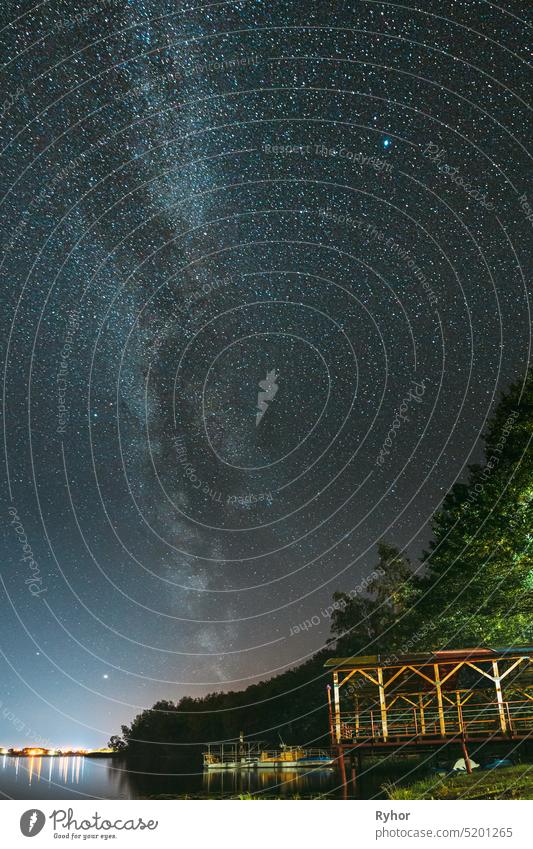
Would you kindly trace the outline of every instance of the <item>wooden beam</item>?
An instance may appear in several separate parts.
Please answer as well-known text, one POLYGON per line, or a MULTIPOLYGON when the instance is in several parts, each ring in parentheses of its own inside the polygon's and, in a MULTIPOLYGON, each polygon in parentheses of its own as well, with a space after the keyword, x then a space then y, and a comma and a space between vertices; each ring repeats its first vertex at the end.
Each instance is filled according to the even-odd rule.
POLYGON ((469 666, 485 677, 494 682, 494 678, 488 673, 484 671, 468 660, 465 664, 465 665, 469 666))
POLYGON ((464 728, 462 712, 461 705, 461 701, 460 694, 457 690, 456 695, 456 700, 458 720, 459 730, 464 735, 464 728))
POLYGON ((387 711, 385 696, 385 689, 383 681, 383 670, 380 666, 377 670, 379 689, 380 709, 381 713, 382 731, 383 740, 386 741, 388 736, 387 711))
POLYGON ((507 733, 507 723, 506 719, 501 686, 501 679, 499 675, 498 663, 495 659, 492 664, 496 694, 500 719, 501 728, 503 733, 507 733))
POLYGON ((384 683, 384 688, 386 688, 408 668, 404 666, 399 669, 388 681, 384 683))
POLYGON ((441 684, 445 683, 455 672, 463 666, 464 666, 464 662, 460 662, 449 672, 447 674, 444 678, 441 679, 441 684))
POLYGON ((528 700, 533 701, 533 694, 530 694, 526 691, 522 690, 518 691, 528 700))
POLYGON ((337 743, 341 743, 341 729, 340 708, 339 689, 338 672, 335 671, 333 674, 334 706, 335 734, 337 743))
POLYGON ((424 736, 426 732, 425 717, 424 708, 425 707, 422 695, 420 693, 419 698, 419 711, 421 726, 421 732, 424 736))
POLYGON ((356 674, 359 670, 355 669, 354 669, 346 675, 339 683, 339 687, 342 687, 352 676, 356 674))
POLYGON ((375 685, 378 686, 379 684, 379 672, 381 668, 379 668, 378 671, 378 680, 374 679, 370 674, 361 669, 355 670, 357 671, 364 676, 369 680, 375 685))
POLYGON ((439 721, 441 736, 446 736, 446 730, 441 687, 439 665, 434 663, 435 687, 438 705, 439 721))
POLYGON ((523 661, 525 660, 529 660, 530 659, 521 657, 512 664, 504 673, 499 676, 500 681, 504 679, 507 675, 523 661))
POLYGON ((328 683, 327 688, 328 710, 329 719, 330 733, 331 743, 333 744, 335 741, 335 736, 333 720, 333 716, 331 696, 331 687, 328 683))
POLYGON ((411 670, 412 671, 416 674, 423 678, 427 681, 432 685, 434 685, 435 681, 414 667, 409 665, 406 668, 411 670))
MULTIPOLYGON (((404 694, 400 694, 400 697, 403 698, 406 702, 414 707, 417 707, 417 703, 404 694)), ((389 701, 389 708, 391 704, 389 701)))

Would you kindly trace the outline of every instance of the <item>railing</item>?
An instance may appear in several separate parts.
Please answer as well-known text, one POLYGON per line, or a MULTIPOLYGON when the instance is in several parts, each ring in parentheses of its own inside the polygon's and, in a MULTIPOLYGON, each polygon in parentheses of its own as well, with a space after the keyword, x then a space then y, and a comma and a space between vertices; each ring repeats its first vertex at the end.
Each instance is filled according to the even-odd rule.
POLYGON ((254 745, 246 744, 242 745, 230 743, 218 745, 210 745, 203 755, 204 764, 219 764, 237 762, 252 759, 257 759, 260 755, 261 750, 259 745, 254 745))
POLYGON ((441 712, 436 704, 426 705, 422 707, 407 706, 387 708, 384 719, 379 706, 356 713, 340 713, 340 738, 338 742, 342 740, 382 740, 398 738, 457 736, 458 735, 487 737, 495 734, 524 735, 533 732, 533 700, 511 700, 503 702, 500 706, 497 702, 487 702, 475 704, 468 702, 463 705, 444 704, 441 712))
POLYGON ((294 747, 286 747, 282 749, 266 750, 261 750, 260 759, 261 762, 275 760, 280 762, 298 760, 305 758, 324 758, 331 757, 330 751, 319 748, 301 748, 296 746, 294 747))
POLYGON ((204 753, 204 764, 218 764, 248 761, 257 761, 262 762, 276 761, 280 762, 298 760, 304 758, 322 758, 331 757, 331 752, 325 749, 315 748, 286 747, 277 749, 264 749, 256 747, 239 750, 238 745, 234 750, 229 743, 222 747, 211 746, 208 751, 204 753))

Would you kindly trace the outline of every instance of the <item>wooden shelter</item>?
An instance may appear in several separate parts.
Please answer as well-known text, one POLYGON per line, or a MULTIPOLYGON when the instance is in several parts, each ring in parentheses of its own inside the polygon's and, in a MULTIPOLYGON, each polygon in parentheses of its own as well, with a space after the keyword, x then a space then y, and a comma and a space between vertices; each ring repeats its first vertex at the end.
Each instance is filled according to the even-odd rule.
POLYGON ((329 689, 331 743, 342 748, 367 748, 427 743, 441 744, 445 741, 471 741, 525 739, 533 733, 533 647, 487 648, 482 647, 392 656, 379 655, 329 659, 325 665, 333 673, 333 699, 329 689))

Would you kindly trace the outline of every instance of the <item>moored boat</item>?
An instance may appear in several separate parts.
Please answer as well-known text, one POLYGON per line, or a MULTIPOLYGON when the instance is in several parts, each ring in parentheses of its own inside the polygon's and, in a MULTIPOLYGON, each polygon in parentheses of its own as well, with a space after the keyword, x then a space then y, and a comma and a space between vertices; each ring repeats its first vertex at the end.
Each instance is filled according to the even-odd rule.
POLYGON ((262 751, 257 767, 262 769, 267 768, 303 768, 331 767, 333 763, 333 758, 330 753, 325 750, 317 749, 307 749, 300 747, 288 747, 284 746, 280 750, 268 751, 262 751))
POLYGON ((279 749, 266 748, 261 741, 244 742, 242 735, 239 741, 221 744, 209 744, 203 756, 204 764, 204 769, 211 771, 226 770, 252 770, 303 769, 332 768, 334 759, 329 750, 324 749, 289 746, 282 744, 279 749))

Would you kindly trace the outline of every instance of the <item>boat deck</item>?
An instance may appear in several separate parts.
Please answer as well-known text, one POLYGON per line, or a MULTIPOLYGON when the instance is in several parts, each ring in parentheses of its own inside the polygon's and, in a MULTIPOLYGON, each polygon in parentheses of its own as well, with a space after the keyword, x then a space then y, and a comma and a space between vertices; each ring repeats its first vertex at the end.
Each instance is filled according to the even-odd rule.
POLYGON ((208 770, 302 769, 330 768, 333 764, 334 758, 330 751, 326 749, 293 747, 284 747, 277 749, 265 749, 259 744, 241 742, 233 744, 210 745, 204 755, 204 768, 208 770))

